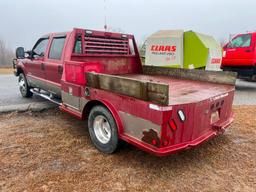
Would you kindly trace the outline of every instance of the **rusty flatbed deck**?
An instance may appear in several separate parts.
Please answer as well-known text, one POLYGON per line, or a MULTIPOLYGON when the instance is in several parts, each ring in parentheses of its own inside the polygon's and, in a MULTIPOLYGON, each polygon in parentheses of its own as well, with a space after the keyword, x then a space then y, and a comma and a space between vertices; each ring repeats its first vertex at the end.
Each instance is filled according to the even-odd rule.
POLYGON ((143 72, 138 74, 131 73, 129 74, 117 74, 113 75, 98 73, 87 73, 86 77, 88 86, 94 88, 101 89, 137 98, 146 101, 164 105, 173 105, 193 103, 212 98, 233 91, 236 79, 236 74, 228 72, 221 72, 197 70, 176 69, 159 67, 143 66, 143 72))
POLYGON ((213 83, 205 82, 193 80, 179 79, 171 77, 158 75, 154 75, 134 74, 127 74, 125 75, 117 75, 119 76, 133 79, 145 81, 149 81, 155 83, 164 83, 169 85, 169 105, 183 104, 197 102, 226 93, 233 90, 235 86, 213 83))

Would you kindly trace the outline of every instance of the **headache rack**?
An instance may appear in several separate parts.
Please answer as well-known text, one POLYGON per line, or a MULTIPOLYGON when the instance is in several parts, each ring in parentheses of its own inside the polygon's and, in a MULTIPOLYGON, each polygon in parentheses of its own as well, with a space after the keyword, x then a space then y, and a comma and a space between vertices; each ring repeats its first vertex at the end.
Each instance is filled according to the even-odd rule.
POLYGON ((88 36, 86 33, 85 38, 85 54, 113 54, 128 55, 129 53, 128 39, 116 38, 106 37, 94 36, 96 37, 88 36))
POLYGON ((76 37, 76 41, 80 42, 81 49, 78 54, 81 54, 89 56, 102 55, 107 56, 105 55, 122 56, 129 56, 134 54, 133 40, 133 36, 129 35, 107 32, 103 32, 87 30, 82 30, 76 29, 77 33, 76 37))

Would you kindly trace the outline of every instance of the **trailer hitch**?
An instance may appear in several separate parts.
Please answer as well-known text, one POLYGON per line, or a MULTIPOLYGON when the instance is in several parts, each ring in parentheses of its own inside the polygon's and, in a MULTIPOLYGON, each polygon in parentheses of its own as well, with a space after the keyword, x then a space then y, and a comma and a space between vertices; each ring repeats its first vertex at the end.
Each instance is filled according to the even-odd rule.
POLYGON ((220 134, 224 133, 227 128, 232 122, 234 118, 233 119, 233 114, 227 121, 220 123, 216 123, 212 125, 213 129, 217 130, 220 134))

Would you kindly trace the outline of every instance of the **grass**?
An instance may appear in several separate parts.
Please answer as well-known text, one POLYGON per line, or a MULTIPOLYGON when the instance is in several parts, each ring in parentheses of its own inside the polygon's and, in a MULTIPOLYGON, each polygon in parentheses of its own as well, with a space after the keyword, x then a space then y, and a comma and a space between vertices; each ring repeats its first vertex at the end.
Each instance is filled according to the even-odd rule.
POLYGON ((0 75, 5 74, 12 74, 13 72, 13 68, 9 67, 5 67, 7 68, 0 68, 0 75))

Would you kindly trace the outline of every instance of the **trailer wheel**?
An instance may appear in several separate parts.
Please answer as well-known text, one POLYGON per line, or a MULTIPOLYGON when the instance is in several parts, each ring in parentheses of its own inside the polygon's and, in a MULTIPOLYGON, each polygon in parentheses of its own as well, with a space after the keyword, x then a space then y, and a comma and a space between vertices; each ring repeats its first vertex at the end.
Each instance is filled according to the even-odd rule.
POLYGON ((96 106, 94 107, 93 107, 89 115, 88 121, 88 125, 90 137, 92 142, 98 150, 104 153, 110 154, 116 151, 116 150, 118 146, 118 132, 116 123, 112 115, 107 108, 106 108, 102 106, 96 106))
POLYGON ((18 79, 18 83, 20 92, 23 97, 27 98, 32 97, 33 93, 30 91, 30 87, 28 85, 27 80, 24 74, 22 73, 20 73, 18 79))

